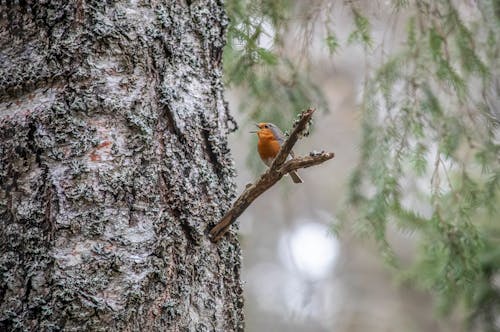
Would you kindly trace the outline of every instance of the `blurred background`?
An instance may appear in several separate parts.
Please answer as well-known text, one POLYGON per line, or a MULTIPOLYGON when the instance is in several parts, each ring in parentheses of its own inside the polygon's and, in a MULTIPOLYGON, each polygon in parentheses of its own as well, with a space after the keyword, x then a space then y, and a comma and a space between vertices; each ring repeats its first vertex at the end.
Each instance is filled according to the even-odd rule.
MULTIPOLYGON (((367 82, 373 74, 390 56, 408 47, 408 20, 419 6, 432 9, 433 1, 309 1, 258 1, 252 5, 245 1, 228 1, 229 12, 234 26, 229 28, 229 47, 225 56, 226 75, 230 77, 226 96, 231 113, 239 125, 238 130, 229 136, 231 150, 238 173, 237 182, 239 193, 264 170, 256 150, 257 136, 248 132, 255 129, 254 122, 274 122, 285 130, 290 130, 295 115, 309 106, 317 107, 312 135, 296 143, 295 154, 304 155, 314 150, 334 152, 335 158, 321 165, 299 171, 304 183, 296 186, 286 177, 257 199, 239 219, 243 258, 243 275, 247 331, 333 331, 346 332, 369 331, 495 331, 500 320, 496 306, 490 319, 497 323, 487 327, 466 323, 469 313, 462 301, 451 310, 440 311, 433 287, 416 287, 400 275, 399 266, 406 268, 415 262, 421 233, 402 230, 390 223, 385 224, 384 239, 401 265, 391 265, 373 234, 357 230, 356 214, 347 202, 353 171, 363 165, 363 121, 362 106, 365 102, 367 82), (286 15, 286 26, 277 18, 286 15), (337 225, 343 226, 337 234, 337 225)), ((409 178, 401 191, 407 194, 406 203, 423 215, 434 216, 434 206, 421 204, 415 183, 409 178)), ((452 2, 466 22, 481 16, 480 5, 473 1, 452 2)), ((499 301, 497 294, 500 279, 493 264, 493 279, 488 279, 489 287, 494 290, 489 301, 499 301)), ((435 174, 427 174, 420 186, 429 193, 435 174)), ((498 148, 498 131, 493 131, 493 143, 498 148)))
MULTIPOLYGON (((349 176, 359 160, 360 122, 356 98, 363 74, 361 54, 357 53, 358 63, 352 53, 344 52, 333 63, 328 59, 318 58, 317 69, 311 74, 324 90, 329 106, 328 111, 320 110, 315 116, 313 133, 296 144, 295 153, 305 155, 314 150, 334 151, 335 158, 321 165, 299 171, 305 183, 296 185, 286 177, 257 199, 239 219, 243 258, 243 279, 245 292, 246 331, 337 331, 341 332, 374 331, 459 331, 460 318, 443 320, 436 312, 430 294, 399 284, 392 275, 372 240, 343 232, 338 237, 331 231, 337 215, 343 209, 349 176)), ((257 136, 248 132, 254 130, 254 123, 237 111, 239 103, 238 94, 230 92, 228 96, 230 107, 240 126, 239 130, 230 136, 230 146, 238 173, 237 184, 240 193, 259 174, 247 159, 252 158, 260 162, 256 149, 257 136)), ((413 255, 413 236, 403 236, 395 231, 389 234, 395 251, 403 257, 413 255)), ((269 121, 264 111, 262 121, 269 121)))

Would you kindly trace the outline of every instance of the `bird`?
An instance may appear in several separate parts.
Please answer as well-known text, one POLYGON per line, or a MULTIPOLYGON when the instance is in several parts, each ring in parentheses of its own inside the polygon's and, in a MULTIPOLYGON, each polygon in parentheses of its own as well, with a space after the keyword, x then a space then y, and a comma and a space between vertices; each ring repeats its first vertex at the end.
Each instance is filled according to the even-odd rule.
MULTIPOLYGON (((252 132, 257 134, 258 138, 257 150, 262 160, 266 166, 270 167, 274 159, 277 155, 281 147, 285 141, 285 137, 281 130, 275 125, 271 123, 262 122, 255 125, 260 129, 252 132)), ((299 176, 296 171, 292 171, 289 173, 294 183, 302 183, 303 181, 299 176)), ((293 158, 295 156, 292 150, 289 155, 293 158)))

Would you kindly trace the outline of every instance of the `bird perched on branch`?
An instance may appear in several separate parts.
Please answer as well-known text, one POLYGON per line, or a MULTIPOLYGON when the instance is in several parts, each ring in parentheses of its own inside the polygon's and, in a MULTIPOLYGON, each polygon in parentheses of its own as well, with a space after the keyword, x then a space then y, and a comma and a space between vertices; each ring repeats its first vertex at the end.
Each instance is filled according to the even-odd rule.
MULTIPOLYGON (((281 130, 275 125, 271 123, 260 123, 256 124, 259 130, 253 132, 258 134, 258 144, 257 146, 259 154, 263 162, 269 167, 270 167, 274 159, 277 155, 281 147, 285 141, 285 137, 281 130)), ((298 175, 296 171, 293 171, 289 173, 294 183, 303 183, 302 179, 298 175)), ((290 152, 290 156, 294 157, 293 152, 290 152)))

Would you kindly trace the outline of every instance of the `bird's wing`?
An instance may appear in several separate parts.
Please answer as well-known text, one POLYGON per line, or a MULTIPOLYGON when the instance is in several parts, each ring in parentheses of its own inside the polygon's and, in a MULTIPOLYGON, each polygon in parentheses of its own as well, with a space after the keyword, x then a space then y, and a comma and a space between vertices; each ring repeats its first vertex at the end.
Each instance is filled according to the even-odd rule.
MULTIPOLYGON (((285 141, 285 136, 282 132, 277 126, 273 125, 269 127, 270 128, 281 146, 285 141)), ((293 159, 295 156, 294 152, 292 151, 291 150, 290 155, 293 159)))
POLYGON ((275 125, 271 125, 270 128, 274 135, 274 136, 281 146, 284 143, 285 139, 285 137, 281 130, 277 127, 275 125))

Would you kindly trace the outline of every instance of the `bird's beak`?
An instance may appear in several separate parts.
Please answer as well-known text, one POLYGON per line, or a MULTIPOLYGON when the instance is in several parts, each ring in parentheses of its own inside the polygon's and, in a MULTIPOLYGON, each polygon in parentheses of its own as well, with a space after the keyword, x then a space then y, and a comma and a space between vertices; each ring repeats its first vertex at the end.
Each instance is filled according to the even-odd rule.
MULTIPOLYGON (((250 131, 250 133, 256 133, 259 131, 257 130, 255 131, 250 131)), ((256 122, 255 124, 259 129, 260 131, 260 128, 258 124, 256 122)))

